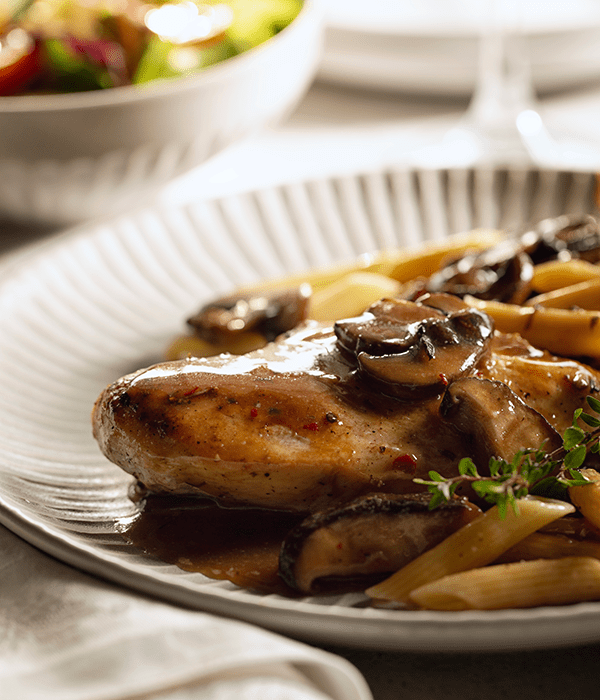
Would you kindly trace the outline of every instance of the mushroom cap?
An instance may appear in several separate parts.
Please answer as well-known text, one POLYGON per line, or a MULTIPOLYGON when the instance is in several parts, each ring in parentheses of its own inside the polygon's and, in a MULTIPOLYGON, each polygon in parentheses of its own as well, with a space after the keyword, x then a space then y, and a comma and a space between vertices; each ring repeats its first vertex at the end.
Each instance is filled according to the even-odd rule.
POLYGON ((465 256, 448 264, 430 277, 426 285, 427 290, 433 293, 449 293, 462 297, 469 295, 484 299, 493 299, 509 303, 522 303, 527 297, 530 291, 530 284, 533 274, 533 263, 519 241, 508 239, 491 248, 465 256))
POLYGON ((245 294, 238 294, 217 299, 204 306, 186 321, 197 336, 211 343, 222 343, 235 336, 249 332, 256 332, 264 336, 266 341, 274 340, 278 335, 294 328, 307 318, 309 301, 312 293, 310 285, 302 284, 297 287, 281 290, 266 290, 245 294))
POLYGON ((558 450, 563 446, 561 436, 553 426, 537 411, 525 403, 505 382, 471 376, 459 379, 448 386, 440 405, 440 412, 444 419, 452 423, 465 437, 466 445, 470 447, 471 453, 477 464, 485 471, 491 458, 499 458, 510 462, 520 450, 542 447, 547 452, 558 450))
POLYGON ((279 558, 279 571, 282 578, 291 588, 306 594, 312 594, 331 589, 349 589, 354 584, 360 588, 375 582, 396 571, 470 521, 480 514, 479 508, 465 499, 454 499, 433 511, 429 509, 430 493, 400 495, 375 493, 357 499, 341 507, 331 507, 310 516, 290 530, 283 542, 279 558))
POLYGON ((544 219, 522 235, 521 240, 524 250, 530 257, 534 264, 556 259, 580 258, 592 263, 600 263, 600 223, 596 218, 590 215, 564 215, 557 217, 544 219))
POLYGON ((472 369, 489 347, 493 334, 493 322, 487 314, 469 306, 457 297, 445 294, 427 294, 414 301, 399 299, 384 299, 374 304, 360 317, 338 321, 333 327, 339 347, 355 359, 359 373, 383 393, 399 398, 413 400, 441 393, 450 382, 472 369))

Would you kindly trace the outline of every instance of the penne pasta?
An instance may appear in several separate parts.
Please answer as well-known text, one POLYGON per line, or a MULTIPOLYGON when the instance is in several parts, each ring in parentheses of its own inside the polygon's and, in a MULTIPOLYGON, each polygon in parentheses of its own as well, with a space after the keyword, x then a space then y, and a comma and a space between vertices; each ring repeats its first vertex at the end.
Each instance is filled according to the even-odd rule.
POLYGON ((569 490, 569 495, 573 503, 580 511, 595 527, 600 528, 600 473, 591 469, 583 469, 582 472, 592 483, 587 485, 571 487, 569 490))
POLYGON ((497 330, 506 333, 518 333, 536 347, 564 356, 579 357, 583 356, 600 357, 600 311, 576 310, 569 310, 557 308, 536 308, 529 306, 521 306, 495 301, 487 301, 466 296, 466 301, 472 306, 484 311, 493 318, 497 330))
POLYGON ((523 306, 540 307, 546 307, 568 309, 578 308, 589 310, 600 310, 600 277, 567 286, 548 292, 537 295, 527 300, 523 306))
POLYGON ((600 267, 592 263, 578 259, 574 259, 566 261, 553 260, 539 264, 534 267, 531 283, 531 288, 537 292, 545 293, 578 283, 592 279, 596 279, 600 278, 600 267))
POLYGON ((470 251, 483 250, 499 243, 505 238, 501 231, 490 229, 477 229, 468 233, 450 237, 446 241, 438 243, 428 243, 425 247, 414 252, 406 251, 398 253, 396 263, 386 274, 400 282, 407 282, 416 278, 430 276, 449 260, 465 254, 470 251))
POLYGON ((575 508, 566 502, 529 497, 519 501, 518 514, 509 508, 504 519, 501 516, 498 507, 494 506, 473 521, 457 531, 433 548, 421 555, 384 581, 368 589, 365 593, 375 600, 387 601, 408 602, 411 591, 425 584, 450 574, 487 565, 494 561, 505 551, 521 540, 548 523, 567 514, 574 512, 575 508))
POLYGON ((558 534, 553 534, 534 532, 509 549, 496 559, 494 563, 506 563, 524 560, 547 559, 553 559, 571 556, 581 556, 592 557, 600 560, 600 541, 592 539, 578 540, 558 534))
POLYGON ((437 610, 446 610, 527 608, 545 605, 559 605, 600 599, 600 560, 588 557, 568 557, 560 559, 530 561, 495 565, 450 575, 420 587, 410 593, 410 600, 418 607, 437 610))
POLYGON ((342 318, 354 317, 360 314, 369 306, 380 299, 397 295, 401 284, 387 276, 372 272, 354 272, 342 277, 328 286, 314 293, 311 298, 309 316, 313 319, 319 321, 332 321, 342 318))

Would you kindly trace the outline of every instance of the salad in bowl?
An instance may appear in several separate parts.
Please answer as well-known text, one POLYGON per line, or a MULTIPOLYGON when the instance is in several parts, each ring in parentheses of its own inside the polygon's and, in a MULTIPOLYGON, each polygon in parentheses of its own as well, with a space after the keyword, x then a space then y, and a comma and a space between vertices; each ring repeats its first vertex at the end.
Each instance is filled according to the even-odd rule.
POLYGON ((0 9, 0 218, 52 225, 68 225, 118 213, 149 201, 165 183, 199 166, 231 145, 277 123, 293 110, 312 82, 319 65, 322 40, 322 16, 315 0, 211 0, 202 4, 197 0, 83 0, 2 0, 0 9))
POLYGON ((76 0, 10 0, 0 10, 0 95, 76 92, 147 83, 153 80, 189 75, 239 54, 266 41, 291 23, 301 10, 302 0, 231 0, 226 4, 218 0, 76 0))

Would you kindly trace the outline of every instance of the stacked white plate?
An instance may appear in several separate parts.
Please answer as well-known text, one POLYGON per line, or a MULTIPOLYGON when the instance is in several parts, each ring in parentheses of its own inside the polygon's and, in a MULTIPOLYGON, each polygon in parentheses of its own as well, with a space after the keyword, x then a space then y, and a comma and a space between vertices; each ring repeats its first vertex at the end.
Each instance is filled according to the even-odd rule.
POLYGON ((431 94, 461 96, 469 94, 474 86, 477 68, 478 38, 487 13, 496 5, 498 18, 503 22, 518 7, 520 29, 526 38, 530 51, 533 77, 537 90, 544 92, 555 91, 598 80, 600 76, 600 53, 597 49, 600 33, 600 5, 593 0, 573 0, 568 3, 552 0, 541 3, 535 0, 482 2, 478 0, 369 0, 321 0, 326 16, 325 52, 320 71, 320 78, 353 86, 431 94))

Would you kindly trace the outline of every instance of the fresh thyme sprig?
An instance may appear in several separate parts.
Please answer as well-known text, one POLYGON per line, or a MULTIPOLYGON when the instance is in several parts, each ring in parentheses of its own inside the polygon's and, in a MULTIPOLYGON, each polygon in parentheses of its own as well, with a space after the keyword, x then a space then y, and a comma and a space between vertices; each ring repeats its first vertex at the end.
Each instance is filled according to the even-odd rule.
MULTIPOLYGON (((549 453, 544 451, 543 447, 520 450, 510 462, 495 457, 489 460, 489 475, 480 475, 472 458, 463 458, 458 465, 459 475, 447 479, 435 471, 429 471, 429 480, 415 479, 415 483, 426 485, 432 495, 429 506, 431 510, 452 498, 460 484, 469 483, 477 495, 489 503, 498 506, 501 517, 505 517, 509 506, 518 512, 518 500, 529 494, 567 500, 569 487, 591 483, 580 471, 589 452, 600 453, 600 419, 578 408, 574 413, 572 424, 564 431, 562 448, 549 453), (580 421, 593 429, 586 431, 580 426, 580 421)), ((587 403, 594 413, 600 414, 600 401, 588 395, 587 403)))

